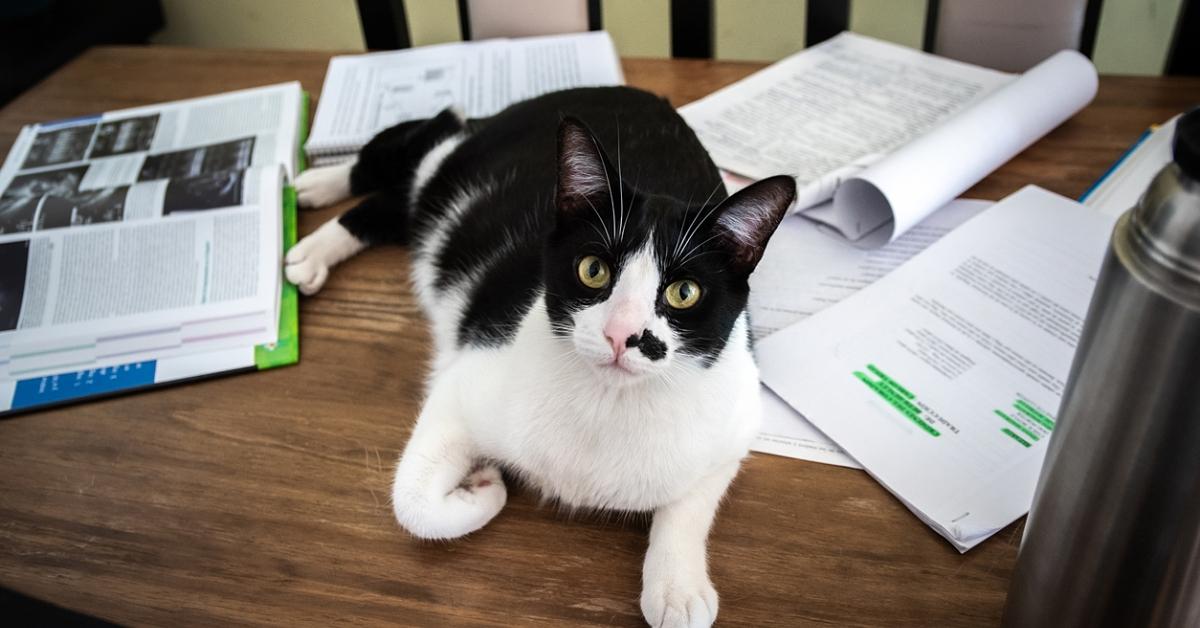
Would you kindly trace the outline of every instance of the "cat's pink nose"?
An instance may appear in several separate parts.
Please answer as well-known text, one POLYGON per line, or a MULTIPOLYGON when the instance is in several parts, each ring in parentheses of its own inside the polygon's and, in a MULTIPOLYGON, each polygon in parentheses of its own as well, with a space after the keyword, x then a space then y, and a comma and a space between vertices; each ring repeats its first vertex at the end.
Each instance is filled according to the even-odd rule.
POLYGON ((636 301, 628 299, 624 299, 617 302, 603 328, 603 333, 612 349, 614 361, 618 361, 626 350, 629 339, 638 337, 645 325, 646 315, 644 311, 636 301))
POLYGON ((605 335, 612 349, 614 361, 618 361, 627 348, 630 339, 636 340, 638 334, 628 334, 622 331, 614 331, 614 335, 610 335, 608 328, 606 326, 605 335))

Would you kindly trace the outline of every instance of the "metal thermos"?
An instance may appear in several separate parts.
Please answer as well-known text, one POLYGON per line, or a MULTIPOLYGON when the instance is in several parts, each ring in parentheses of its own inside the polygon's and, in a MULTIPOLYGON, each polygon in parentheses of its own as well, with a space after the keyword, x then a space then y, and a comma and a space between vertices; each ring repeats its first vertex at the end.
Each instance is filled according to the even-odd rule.
POLYGON ((1178 119, 1173 141, 1174 161, 1161 170, 1135 206, 1118 220, 1097 282, 1042 470, 1007 600, 1003 625, 1010 628, 1133 627, 1200 627, 1200 112, 1200 108, 1178 119))

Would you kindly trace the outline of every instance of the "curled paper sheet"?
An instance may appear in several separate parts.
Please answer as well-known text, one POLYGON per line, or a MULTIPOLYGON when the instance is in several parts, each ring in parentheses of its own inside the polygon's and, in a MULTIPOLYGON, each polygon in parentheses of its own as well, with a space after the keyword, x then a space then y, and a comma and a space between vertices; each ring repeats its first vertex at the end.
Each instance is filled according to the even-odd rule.
POLYGON ((819 222, 827 230, 865 248, 885 245, 956 197, 1087 105, 1094 98, 1098 83, 1096 70, 1088 59, 1076 51, 1060 51, 977 103, 845 180, 837 188, 832 203, 801 212, 805 217, 819 222))

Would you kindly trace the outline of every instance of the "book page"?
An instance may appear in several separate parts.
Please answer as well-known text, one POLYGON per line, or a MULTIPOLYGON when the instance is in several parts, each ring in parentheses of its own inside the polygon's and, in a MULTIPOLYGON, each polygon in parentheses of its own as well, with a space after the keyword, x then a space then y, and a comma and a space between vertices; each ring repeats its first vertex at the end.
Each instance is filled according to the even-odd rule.
POLYGON ((700 100, 680 108, 680 113, 694 130, 719 167, 756 179, 787 173, 798 178, 797 209, 806 208, 830 198, 838 182, 957 113, 963 111, 1012 79, 1010 75, 930 55, 919 51, 847 32, 796 54, 700 100))
POLYGON ((571 87, 620 84, 624 81, 611 39, 604 31, 575 34, 446 44, 399 51, 335 57, 331 60, 306 150, 312 155, 353 152, 380 131, 403 121, 430 118, 449 106, 460 106, 469 118, 490 116, 512 103, 548 92, 571 87))
POLYGON ((1114 220, 1039 188, 1027 187, 980 214, 877 282, 829 308, 760 342, 757 351, 763 382, 845 450, 875 478, 960 551, 966 551, 1027 512, 1083 322, 1114 220))
POLYGON ((134 361, 145 356, 160 357, 273 342, 278 334, 283 168, 278 165, 193 178, 146 183, 65 196, 0 197, 9 214, 20 210, 29 230, 0 234, 0 379, 28 378, 72 368, 100 368, 134 361))

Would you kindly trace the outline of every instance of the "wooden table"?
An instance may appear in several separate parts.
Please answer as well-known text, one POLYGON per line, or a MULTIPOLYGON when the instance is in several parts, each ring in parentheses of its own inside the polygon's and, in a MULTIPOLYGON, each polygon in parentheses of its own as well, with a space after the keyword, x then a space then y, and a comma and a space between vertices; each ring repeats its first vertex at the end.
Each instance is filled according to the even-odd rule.
MULTIPOLYGON (((407 254, 387 247, 359 256, 340 268, 319 296, 302 301, 302 360, 298 366, 107 400, 0 421, 0 585, 58 604, 119 622, 156 625, 388 623, 411 625, 641 625, 637 602, 647 524, 610 518, 566 518, 527 491, 512 491, 507 507, 490 525, 469 538, 451 543, 419 543, 398 530, 388 505, 390 473, 417 411, 431 343, 406 280, 407 254)), ((863 472, 755 453, 746 463, 717 519, 710 546, 711 574, 721 595, 722 625, 981 626, 997 625, 1022 529, 1018 523, 961 556, 863 472)), ((159 48, 94 48, 0 112, 0 146, 9 146, 22 124, 296 79, 318 96, 328 53, 244 52, 159 48)), ((1031 182, 1075 198, 1146 128, 1200 101, 1200 79, 1104 77, 1094 104, 970 191, 967 196, 997 199, 1031 182)), ((757 69, 757 64, 626 59, 627 80, 684 104, 757 69)), ((310 231, 345 207, 302 215, 301 234, 310 231)))

